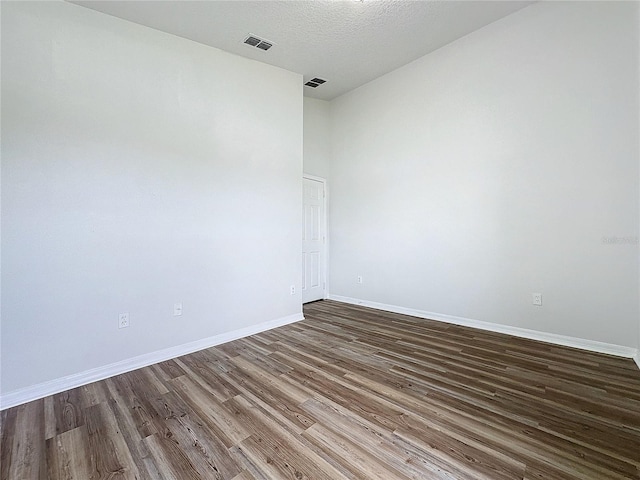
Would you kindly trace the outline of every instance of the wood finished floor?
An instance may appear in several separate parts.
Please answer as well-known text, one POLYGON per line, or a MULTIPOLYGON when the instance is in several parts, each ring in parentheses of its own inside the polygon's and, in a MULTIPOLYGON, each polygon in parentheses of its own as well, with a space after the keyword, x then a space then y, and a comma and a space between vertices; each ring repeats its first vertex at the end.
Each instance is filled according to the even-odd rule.
POLYGON ((431 321, 325 301, 305 306, 305 321, 148 367, 2 411, 0 470, 2 480, 53 479, 270 479, 553 479, 640 479, 640 372, 632 361, 431 321))

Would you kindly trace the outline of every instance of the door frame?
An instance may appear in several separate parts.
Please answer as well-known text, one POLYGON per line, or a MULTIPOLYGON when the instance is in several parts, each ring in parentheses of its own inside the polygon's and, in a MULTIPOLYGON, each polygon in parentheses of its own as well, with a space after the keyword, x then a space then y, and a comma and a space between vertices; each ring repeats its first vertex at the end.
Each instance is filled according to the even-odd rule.
MULTIPOLYGON (((324 286, 323 293, 323 300, 327 299, 329 295, 329 288, 328 261, 329 251, 328 218, 327 201, 328 197, 327 182, 326 178, 304 173, 303 174, 303 180, 306 179, 319 182, 323 184, 323 190, 324 194, 323 199, 323 210, 324 214, 321 221, 324 231, 324 240, 322 244, 323 252, 323 261, 321 267, 323 270, 323 282, 324 286)), ((304 217, 302 219, 304 223, 304 217)))

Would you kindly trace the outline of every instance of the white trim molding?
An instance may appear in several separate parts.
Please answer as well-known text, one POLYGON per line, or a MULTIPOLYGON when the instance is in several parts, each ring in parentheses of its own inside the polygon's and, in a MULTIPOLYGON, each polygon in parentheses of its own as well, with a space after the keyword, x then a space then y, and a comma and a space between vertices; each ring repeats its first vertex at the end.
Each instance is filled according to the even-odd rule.
POLYGON ((485 330, 498 333, 502 333, 519 337, 534 340, 596 352, 627 358, 633 358, 640 368, 640 352, 635 348, 550 333, 465 318, 379 303, 370 301, 335 295, 329 295, 329 299, 344 303, 363 306, 385 311, 438 321, 485 330))
POLYGON ((184 355, 225 343, 289 324, 304 320, 303 312, 295 314, 206 338, 142 355, 42 383, 0 395, 0 410, 2 410, 104 379, 184 355))

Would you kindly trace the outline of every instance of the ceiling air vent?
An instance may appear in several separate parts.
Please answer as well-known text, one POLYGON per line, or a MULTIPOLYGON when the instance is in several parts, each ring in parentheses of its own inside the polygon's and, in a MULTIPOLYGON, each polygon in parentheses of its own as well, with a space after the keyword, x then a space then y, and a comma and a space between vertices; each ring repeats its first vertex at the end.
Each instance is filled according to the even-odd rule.
POLYGON ((244 39, 243 43, 253 47, 255 47, 264 51, 269 50, 273 46, 273 42, 263 39, 252 34, 250 34, 244 39))
POLYGON ((256 47, 265 51, 269 49, 274 45, 270 43, 265 41, 261 41, 256 47))
POLYGON ((312 79, 305 83, 305 85, 311 87, 311 88, 315 88, 325 83, 327 81, 326 80, 319 78, 316 77, 312 79))

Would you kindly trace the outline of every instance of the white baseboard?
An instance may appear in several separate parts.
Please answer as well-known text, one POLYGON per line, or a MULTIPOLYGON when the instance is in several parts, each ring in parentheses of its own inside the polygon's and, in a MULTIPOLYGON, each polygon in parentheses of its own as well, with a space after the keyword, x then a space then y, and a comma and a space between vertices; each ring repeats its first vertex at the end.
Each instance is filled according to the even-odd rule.
POLYGON ((292 323, 304 320, 303 312, 295 314, 206 338, 142 355, 57 379, 49 381, 0 395, 0 410, 2 410, 87 384, 174 358, 255 334, 292 323))
POLYGON ((502 333, 524 338, 606 354, 628 358, 634 358, 640 369, 640 352, 634 348, 601 342, 522 328, 442 314, 374 302, 335 295, 328 295, 329 299, 345 303, 364 306, 380 310, 449 323, 457 325, 466 326, 498 333, 502 333))

